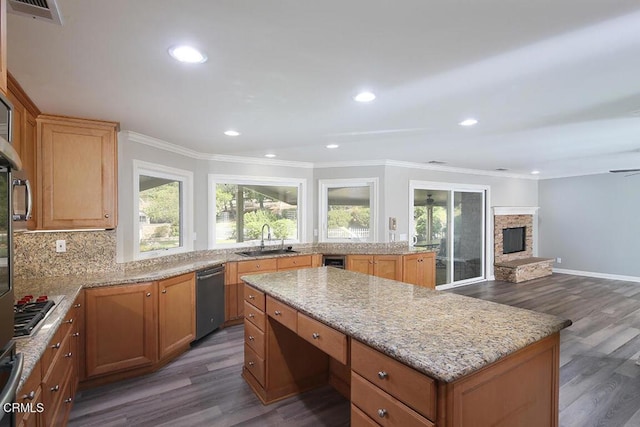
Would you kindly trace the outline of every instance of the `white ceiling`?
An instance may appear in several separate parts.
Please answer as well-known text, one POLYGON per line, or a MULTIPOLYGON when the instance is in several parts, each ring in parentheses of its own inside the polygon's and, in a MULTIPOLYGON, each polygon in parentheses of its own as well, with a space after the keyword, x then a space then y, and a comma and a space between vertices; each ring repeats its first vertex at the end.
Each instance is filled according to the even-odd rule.
POLYGON ((540 178, 605 172, 613 168, 640 168, 640 2, 633 0, 187 0, 58 0, 64 26, 60 26, 17 15, 8 15, 8 69, 43 112, 118 121, 122 129, 137 132, 203 153, 259 157, 270 151, 279 160, 313 162, 388 160, 415 162, 443 161, 450 167, 529 174, 532 169, 541 170, 540 178), (170 46, 186 42, 199 46, 210 59, 203 65, 188 65, 175 62, 166 52, 170 46), (364 87, 376 92, 378 98, 370 104, 357 104, 351 97, 364 87), (467 129, 456 124, 471 115, 480 123, 467 129), (229 138, 222 131, 233 128, 243 135, 229 138), (327 143, 341 144, 335 151, 324 148, 327 143))

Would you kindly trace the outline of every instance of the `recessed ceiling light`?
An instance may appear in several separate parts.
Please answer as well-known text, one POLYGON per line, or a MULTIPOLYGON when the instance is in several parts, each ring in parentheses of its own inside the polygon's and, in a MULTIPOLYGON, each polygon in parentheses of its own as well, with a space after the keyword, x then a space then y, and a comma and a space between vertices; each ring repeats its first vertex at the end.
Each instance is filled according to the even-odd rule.
POLYGON ((503 172, 505 171, 507 171, 510 169, 504 168, 497 168, 494 170, 503 172))
POLYGON ((377 96, 373 93, 368 91, 364 91, 356 95, 353 99, 358 102, 365 103, 367 103, 373 101, 376 97, 377 96))
POLYGON ((437 165, 443 165, 447 163, 443 161, 432 160, 427 162, 428 164, 437 165))
POLYGON ((273 158, 277 156, 276 155, 271 153, 267 153, 269 154, 265 154, 265 157, 269 158, 273 158))
POLYGON ((473 118, 469 118, 459 122, 460 127, 461 126, 472 126, 478 123, 478 120, 473 118))
POLYGON ((202 63, 206 62, 207 58, 203 53, 193 47, 185 45, 181 45, 172 47, 168 50, 169 54, 175 59, 181 62, 188 63, 202 63))
POLYGON ((334 149, 339 147, 339 145, 337 144, 330 144, 326 145, 326 148, 330 149, 334 149))
POLYGON ((530 172, 532 173, 531 174, 535 175, 540 174, 540 171, 538 170, 534 170, 530 172))
POLYGON ((227 136, 239 136, 240 134, 240 133, 234 130, 228 130, 223 133, 227 136))

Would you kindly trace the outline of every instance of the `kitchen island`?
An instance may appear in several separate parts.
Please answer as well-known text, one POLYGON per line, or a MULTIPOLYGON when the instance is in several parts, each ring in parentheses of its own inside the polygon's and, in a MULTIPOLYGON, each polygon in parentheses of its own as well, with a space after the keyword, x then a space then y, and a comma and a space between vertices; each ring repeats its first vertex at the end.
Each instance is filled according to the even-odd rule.
POLYGON ((512 426, 558 426, 559 331, 570 325, 570 321, 553 316, 338 269, 324 267, 276 273, 245 276, 245 363, 242 375, 265 404, 329 382, 352 401, 351 425, 380 425, 475 426, 495 425, 512 426))

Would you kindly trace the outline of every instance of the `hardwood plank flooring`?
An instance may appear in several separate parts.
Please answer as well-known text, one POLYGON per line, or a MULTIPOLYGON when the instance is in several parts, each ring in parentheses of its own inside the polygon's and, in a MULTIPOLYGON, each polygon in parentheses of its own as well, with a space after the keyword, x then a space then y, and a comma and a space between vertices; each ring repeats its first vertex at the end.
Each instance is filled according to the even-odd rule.
MULTIPOLYGON (((560 427, 640 427, 640 367, 635 363, 640 356, 640 284, 627 282, 558 274, 518 284, 494 281, 457 288, 447 291, 569 318, 574 324, 561 333, 560 408, 560 427)), ((194 345, 192 349, 157 372, 146 376, 80 392, 71 413, 69 426, 186 426, 345 426, 349 424, 349 402, 328 386, 266 406, 262 405, 240 376, 243 358, 243 327, 239 325, 215 332, 194 345)))

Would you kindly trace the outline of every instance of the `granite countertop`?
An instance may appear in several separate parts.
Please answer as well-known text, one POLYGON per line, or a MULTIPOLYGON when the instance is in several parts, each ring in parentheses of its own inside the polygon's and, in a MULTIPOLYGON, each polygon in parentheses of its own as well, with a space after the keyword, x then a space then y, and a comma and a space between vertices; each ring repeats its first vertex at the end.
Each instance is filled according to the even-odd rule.
POLYGON ((443 292, 395 281, 329 267, 245 276, 244 280, 256 288, 288 304, 294 308, 440 381, 452 382, 571 325, 571 321, 554 316, 473 298, 443 292))
MULTIPOLYGON (((371 248, 359 246, 340 245, 338 250, 327 251, 327 247, 294 248, 295 252, 285 254, 257 256, 251 257, 239 255, 232 251, 213 254, 196 255, 184 260, 176 261, 157 259, 157 263, 137 268, 131 268, 118 272, 112 272, 101 274, 60 276, 28 279, 16 277, 14 281, 14 288, 16 297, 29 294, 37 296, 42 295, 65 297, 55 307, 34 336, 16 339, 16 351, 23 353, 24 359, 23 372, 18 391, 31 373, 35 365, 44 352, 49 341, 68 312, 73 302, 82 288, 87 288, 137 283, 161 280, 187 273, 204 269, 227 262, 278 257, 305 255, 322 253, 361 254, 407 254, 416 252, 408 247, 391 247, 382 245, 371 248)), ((337 245, 331 245, 332 249, 337 245)))

